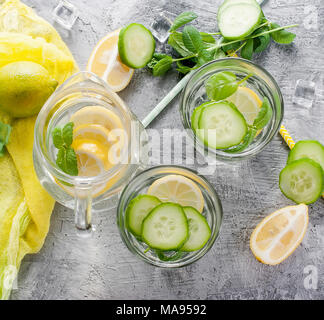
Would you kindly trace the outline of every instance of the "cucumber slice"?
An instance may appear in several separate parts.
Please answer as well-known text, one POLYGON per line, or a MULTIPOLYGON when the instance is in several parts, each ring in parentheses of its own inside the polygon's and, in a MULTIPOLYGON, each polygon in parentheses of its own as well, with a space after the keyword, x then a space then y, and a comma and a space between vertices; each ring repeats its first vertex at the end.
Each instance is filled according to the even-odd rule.
POLYGON ((321 165, 321 166, 324 171, 324 146, 320 143, 318 141, 312 140, 303 140, 305 141, 300 141, 296 143, 296 144, 290 152, 287 163, 289 164, 290 163, 296 160, 298 160, 302 158, 308 158, 316 162, 321 165))
POLYGON ((298 203, 310 204, 315 202, 321 195, 323 188, 323 171, 320 165, 314 161, 306 158, 303 158, 298 160, 294 161, 289 164, 281 171, 279 179, 279 185, 281 190, 286 197, 298 203))
POLYGON ((225 0, 221 6, 220 6, 218 10, 218 14, 219 14, 225 9, 231 5, 241 4, 244 3, 251 4, 256 6, 260 6, 259 5, 256 1, 257 0, 225 0))
POLYGON ((164 251, 177 250, 184 244, 188 237, 189 233, 188 224, 186 216, 183 209, 180 205, 172 203, 162 203, 152 210, 146 218, 144 219, 142 227, 142 238, 145 243, 152 248, 164 251))
POLYGON ((186 252, 195 251, 201 249, 206 244, 209 239, 211 235, 211 230, 209 226, 205 217, 201 214, 193 207, 183 207, 184 211, 187 217, 189 226, 189 237, 181 249, 181 251, 188 251, 186 252))
POLYGON ((198 122, 198 130, 196 131, 197 137, 203 141, 208 147, 216 149, 225 149, 239 144, 245 136, 247 132, 247 124, 245 118, 235 106, 234 104, 226 101, 218 102, 203 109, 198 122))
POLYGON ((191 117, 191 126, 194 132, 198 129, 198 124, 199 118, 203 108, 214 103, 215 102, 206 102, 201 105, 195 108, 191 117))
POLYGON ((129 231, 137 237, 141 236, 142 225, 143 221, 150 211, 161 203, 161 202, 157 197, 148 195, 140 195, 133 199, 132 199, 127 208, 126 213, 126 225, 129 231))
POLYGON ((218 17, 218 24, 220 31, 224 38, 228 40, 232 40, 241 39, 251 34, 257 27, 259 25, 262 18, 262 11, 260 7, 257 3, 253 4, 249 3, 236 3, 227 6, 219 12, 218 17))
POLYGON ((155 49, 155 41, 150 31, 142 25, 136 23, 132 23, 125 27, 120 31, 118 44, 119 54, 121 59, 123 63, 129 67, 136 69, 145 67, 148 62, 152 59, 155 49))

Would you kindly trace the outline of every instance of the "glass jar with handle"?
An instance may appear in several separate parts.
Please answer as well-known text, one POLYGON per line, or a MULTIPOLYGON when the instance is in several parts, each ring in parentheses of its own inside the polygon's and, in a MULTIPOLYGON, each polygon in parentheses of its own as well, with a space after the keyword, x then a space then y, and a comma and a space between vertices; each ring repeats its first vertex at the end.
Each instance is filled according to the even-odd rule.
MULTIPOLYGON (((120 191, 123 187, 140 168, 146 165, 147 154, 145 147, 147 139, 145 131, 141 123, 117 94, 111 91, 106 83, 94 74, 89 72, 79 72, 71 77, 56 90, 43 107, 36 120, 34 145, 33 154, 35 170, 42 185, 59 203, 74 210, 76 227, 81 230, 91 230, 91 211, 107 210, 109 198, 120 191), (66 124, 73 122, 73 138, 71 146, 61 146, 74 149, 77 159, 78 175, 70 175, 57 160, 60 150, 53 140, 53 132, 56 128, 63 129, 66 124)), ((63 152, 63 158, 59 160, 69 162, 69 155, 63 152)))

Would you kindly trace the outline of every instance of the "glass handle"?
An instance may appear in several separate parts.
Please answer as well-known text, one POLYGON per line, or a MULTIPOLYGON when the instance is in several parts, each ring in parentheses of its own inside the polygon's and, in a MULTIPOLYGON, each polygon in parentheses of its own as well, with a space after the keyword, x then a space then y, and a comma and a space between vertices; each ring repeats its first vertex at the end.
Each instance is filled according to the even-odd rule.
POLYGON ((91 223, 92 201, 92 189, 81 189, 77 188, 76 190, 75 197, 75 205, 74 209, 75 213, 75 225, 77 229, 83 231, 87 231, 91 229, 91 223))

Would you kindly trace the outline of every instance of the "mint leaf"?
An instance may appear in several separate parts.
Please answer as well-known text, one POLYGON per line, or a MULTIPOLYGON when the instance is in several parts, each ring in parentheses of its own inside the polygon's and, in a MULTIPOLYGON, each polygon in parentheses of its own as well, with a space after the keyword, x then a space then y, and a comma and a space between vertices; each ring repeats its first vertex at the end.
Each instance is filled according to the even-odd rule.
MULTIPOLYGON (((253 39, 253 49, 255 53, 259 53, 265 50, 266 50, 270 43, 271 38, 270 35, 271 34, 265 34, 263 35, 253 39)), ((259 34, 263 32, 269 31, 269 28, 267 27, 263 27, 261 28, 260 28, 251 35, 254 35, 259 34)))
POLYGON ((193 54, 193 52, 189 51, 186 47, 183 42, 182 33, 178 32, 174 32, 169 36, 168 43, 175 51, 183 57, 185 57, 193 54))
POLYGON ((74 124, 73 122, 69 122, 64 126, 62 132, 63 138, 64 144, 65 142, 66 147, 68 147, 72 144, 73 140, 73 130, 74 124))
POLYGON ((158 61, 168 56, 167 54, 157 52, 153 54, 153 58, 157 59, 158 61))
POLYGON ((3 149, 4 147, 9 141, 10 136, 12 128, 9 124, 7 124, 0 122, 0 157, 4 155, 4 151, 3 149))
POLYGON ((200 32, 201 38, 202 36, 202 41, 206 43, 213 44, 216 42, 215 38, 213 36, 209 34, 204 32, 200 32))
POLYGON ((262 104, 261 108, 258 114, 253 123, 253 127, 254 127, 258 130, 263 129, 268 123, 271 119, 273 114, 273 111, 270 105, 270 103, 267 97, 265 97, 262 104))
POLYGON ((67 148, 63 147, 61 148, 60 148, 57 154, 57 156, 56 163, 61 170, 66 173, 73 176, 78 176, 77 158, 74 150, 71 147, 67 148))
POLYGON ((61 128, 56 127, 52 132, 52 137, 54 146, 58 149, 60 149, 64 144, 63 136, 61 128))
POLYGON ((253 39, 248 39, 250 40, 247 40, 245 45, 241 50, 240 54, 242 58, 249 60, 251 60, 253 56, 253 49, 254 43, 253 39))
POLYGON ((156 76, 161 76, 165 74, 172 66, 173 60, 170 56, 166 56, 166 57, 159 61, 157 63, 153 68, 153 75, 156 76))
POLYGON ((217 101, 222 100, 230 96, 237 90, 238 86, 238 84, 236 80, 236 76, 233 72, 223 71, 225 72, 220 72, 209 77, 205 84, 206 92, 209 99, 212 100, 217 101))
POLYGON ((66 168, 66 150, 63 146, 62 148, 60 148, 57 154, 56 163, 61 170, 67 173, 66 168))
MULTIPOLYGON (((272 32, 270 35, 274 41, 280 44, 289 44, 293 42, 296 36, 294 33, 289 32, 286 30, 280 30, 278 31, 272 32)), ((271 30, 281 27, 279 25, 275 23, 271 23, 271 30)))
POLYGON ((202 38, 199 32, 195 27, 191 26, 186 26, 183 31, 182 36, 183 42, 186 48, 190 51, 194 53, 198 53, 202 48, 203 50, 203 45, 202 38))
POLYGON ((199 67, 203 65, 208 62, 212 61, 214 58, 214 52, 210 51, 205 50, 207 49, 203 49, 199 51, 197 59, 197 66, 199 67))
POLYGON ((153 69, 154 67, 159 61, 168 56, 167 54, 159 53, 155 53, 154 52, 153 57, 151 60, 147 65, 147 66, 149 69, 153 69))
POLYGON ((169 32, 172 32, 176 30, 182 26, 194 20, 199 16, 193 12, 188 11, 190 12, 184 12, 180 14, 180 15, 176 17, 171 27, 170 28, 169 32))
POLYGON ((77 176, 78 174, 77 157, 74 150, 70 146, 66 151, 66 173, 67 173, 73 176, 77 176))
POLYGON ((73 122, 69 122, 61 129, 57 127, 52 132, 52 137, 54 146, 59 150, 56 157, 56 163, 59 168, 64 172, 70 175, 74 176, 78 175, 77 158, 74 150, 70 147, 73 141, 73 128, 74 124, 73 122))

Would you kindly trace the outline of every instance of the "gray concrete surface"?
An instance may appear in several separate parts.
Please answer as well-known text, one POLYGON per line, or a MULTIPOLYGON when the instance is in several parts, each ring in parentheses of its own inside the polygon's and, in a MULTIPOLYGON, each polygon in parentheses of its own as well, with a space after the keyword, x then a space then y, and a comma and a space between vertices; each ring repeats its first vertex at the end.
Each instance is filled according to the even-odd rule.
MULTIPOLYGON (((252 230, 262 218, 276 209, 293 203, 282 195, 278 187, 278 176, 286 161, 288 149, 278 134, 268 147, 253 159, 234 165, 224 165, 215 175, 208 177, 218 192, 224 208, 224 218, 220 237, 207 255, 196 263, 182 269, 166 270, 152 267, 139 260, 131 254, 121 241, 115 221, 117 199, 112 200, 112 208, 94 218, 98 229, 94 237, 86 242, 75 235, 72 212, 57 204, 52 217, 50 231, 43 248, 39 254, 26 257, 22 264, 17 284, 19 288, 13 291, 11 299, 324 299, 324 201, 320 200, 310 207, 310 218, 308 230, 303 242, 293 255, 280 265, 272 267, 257 262, 249 249, 249 240, 252 230), (318 274, 317 289, 308 289, 303 284, 307 276, 305 268, 310 265, 318 274)), ((319 139, 324 143, 323 131, 324 119, 324 25, 324 3, 320 0, 269 0, 263 8, 268 18, 281 24, 299 23, 300 27, 295 30, 297 37, 293 45, 281 46, 272 43, 270 49, 254 59, 273 74, 283 92, 286 110, 284 123, 296 140, 306 138, 319 139), (315 100, 312 108, 308 110, 298 107, 292 103, 296 79, 313 80, 317 85, 315 100)), ((153 11, 159 7, 176 14, 186 10, 193 10, 199 14, 198 24, 201 30, 216 31, 215 17, 220 0, 183 0, 177 1, 143 0, 71 0, 80 10, 80 16, 69 35, 63 29, 57 28, 70 48, 81 68, 85 67, 89 54, 98 40, 110 31, 130 22, 151 23, 153 11)), ((177 74, 172 72, 162 78, 153 78, 146 69, 137 70, 129 86, 120 94, 141 120, 175 84, 178 80, 177 74)), ((179 102, 176 98, 153 124, 151 128, 181 128, 178 106, 179 102)), ((24 0, 42 16, 52 23, 51 12, 57 0, 24 0)))

